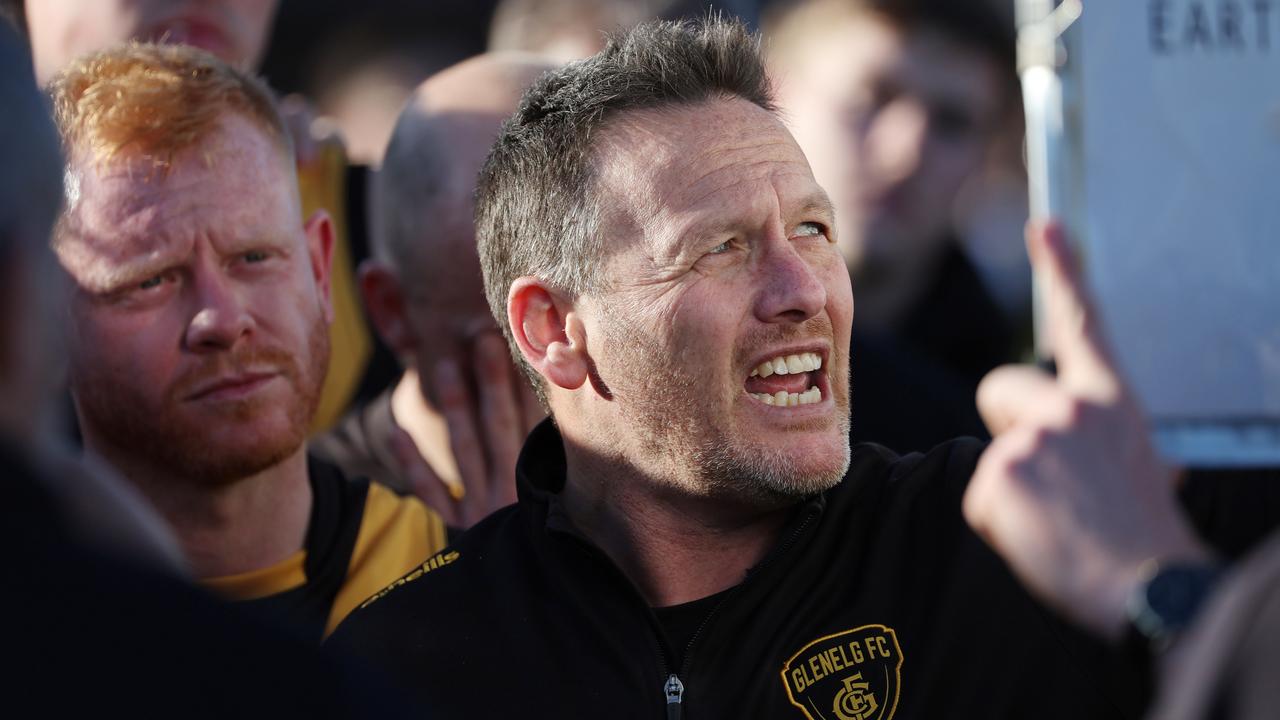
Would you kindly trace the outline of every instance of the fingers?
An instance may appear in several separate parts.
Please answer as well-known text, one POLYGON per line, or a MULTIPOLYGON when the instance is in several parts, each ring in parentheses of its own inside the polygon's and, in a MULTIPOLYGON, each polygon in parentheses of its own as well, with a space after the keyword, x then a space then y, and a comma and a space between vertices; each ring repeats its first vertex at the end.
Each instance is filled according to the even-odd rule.
POLYGON ((1028 442, 1021 432, 1013 431, 995 439, 982 454, 964 494, 962 502, 962 513, 968 523, 980 537, 999 552, 1004 553, 1005 536, 1022 537, 1017 533, 1001 532, 1001 523, 1012 519, 1016 521, 1028 516, 1017 481, 1021 476, 1017 462, 1024 454, 1016 449, 1024 447, 1028 442))
POLYGON ((457 526, 459 521, 457 504, 449 491, 448 487, 421 456, 415 443, 406 431, 393 424, 388 444, 401 469, 403 476, 407 478, 410 491, 441 516, 446 525, 457 526))
POLYGON ((1059 403, 1061 391, 1054 379, 1034 366, 1011 365, 998 368, 987 375, 980 384, 977 393, 977 407, 992 437, 1001 435, 1020 422, 1024 422, 1036 415, 1043 415, 1059 403))
POLYGON ((1044 294, 1049 336, 1060 379, 1064 387, 1085 397, 1104 402, 1116 399, 1122 394, 1122 387, 1078 265, 1060 224, 1049 223, 1029 225, 1027 237, 1028 251, 1039 286, 1044 294))
POLYGON ((477 514, 483 515, 476 506, 488 503, 484 487, 486 483, 486 468, 484 448, 476 429, 474 412, 469 391, 457 363, 447 357, 437 363, 435 374, 435 389, 448 430, 451 448, 461 477, 460 499, 464 524, 469 524, 478 519, 477 514))
POLYGON ((516 502, 514 473, 517 458, 525 436, 524 424, 513 371, 504 339, 493 333, 485 333, 476 340, 475 355, 480 417, 488 452, 487 488, 491 510, 516 502))
POLYGON ((513 367, 503 337, 491 331, 481 331, 474 339, 471 351, 474 394, 456 359, 446 358, 438 362, 432 377, 433 393, 448 429, 450 446, 461 481, 453 497, 459 506, 457 525, 465 528, 499 508, 514 503, 516 499, 515 468, 519 454, 533 418, 527 413, 521 390, 526 384, 513 367))

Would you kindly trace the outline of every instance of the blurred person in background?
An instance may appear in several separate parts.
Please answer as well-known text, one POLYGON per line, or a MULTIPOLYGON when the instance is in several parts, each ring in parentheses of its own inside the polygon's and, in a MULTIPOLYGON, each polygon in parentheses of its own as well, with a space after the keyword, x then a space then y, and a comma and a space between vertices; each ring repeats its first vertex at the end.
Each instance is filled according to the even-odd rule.
POLYGON ((37 80, 42 86, 75 58, 126 40, 187 44, 207 50, 233 66, 248 70, 256 68, 264 54, 279 0, 39 0, 21 3, 29 35, 37 80))
POLYGON ((788 123, 836 205, 841 230, 840 245, 859 299, 853 361, 854 393, 868 425, 854 428, 855 438, 885 443, 900 451, 921 450, 957 434, 984 434, 972 402, 973 392, 985 372, 1018 356, 1014 333, 961 247, 953 224, 955 204, 963 186, 983 167, 1019 108, 1012 25, 982 3, 956 3, 943 0, 802 0, 774 6, 766 22, 767 46, 788 123))
MULTIPOLYGON (((3 0, 6 9, 27 31, 38 81, 43 84, 77 57, 130 39, 189 45, 207 50, 232 66, 252 72, 263 57, 280 0, 3 0)), ((350 231, 363 232, 358 224, 348 224, 344 185, 347 165, 341 142, 324 123, 316 123, 314 114, 303 98, 295 96, 283 103, 284 114, 292 135, 304 213, 308 215, 321 208, 329 211, 335 230, 332 297, 334 316, 331 362, 314 422, 317 429, 329 426, 344 412, 360 381, 373 346, 356 296, 350 231)))
MULTIPOLYGON (((373 169, 379 166, 399 114, 415 89, 428 77, 484 50, 484 33, 494 0, 471 2, 406 3, 393 0, 373 0, 357 7, 339 0, 295 2, 283 1, 276 35, 263 69, 314 100, 319 111, 339 128, 353 162, 373 169)), ((370 257, 366 247, 360 261, 370 257)), ((351 189, 367 193, 366 186, 351 189)))
POLYGON ((546 59, 525 53, 491 53, 466 60, 431 77, 418 88, 400 116, 380 171, 374 177, 370 202, 374 257, 361 266, 359 280, 367 312, 382 341, 395 352, 405 370, 396 384, 315 441, 315 451, 351 473, 376 478, 400 492, 413 492, 438 511, 450 526, 464 529, 499 507, 515 502, 514 463, 527 431, 544 416, 541 408, 516 370, 485 299, 473 221, 475 182, 501 123, 514 112, 523 92, 539 74, 555 66, 546 59))
POLYGON ((251 622, 183 581, 141 507, 120 502, 126 491, 111 477, 78 466, 57 447, 49 417, 57 411, 64 352, 59 343, 58 305, 66 281, 49 246, 50 232, 61 205, 63 165, 56 131, 35 82, 20 34, 0 21, 0 106, 5 108, 4 130, 0 137, 0 274, 0 455, 6 500, 0 510, 0 539, 10 551, 0 612, 16 620, 6 633, 3 707, 7 714, 79 717, 116 712, 142 716, 218 717, 304 713, 309 717, 351 717, 395 711, 383 693, 366 692, 354 669, 320 658, 307 643, 251 622))
POLYGON ((443 545, 445 532, 439 517, 417 502, 308 458, 305 436, 317 406, 329 353, 331 221, 322 210, 302 221, 290 137, 269 90, 261 83, 193 47, 124 44, 74 61, 50 85, 67 159, 66 206, 55 235, 55 250, 71 280, 68 336, 71 390, 86 450, 110 464, 151 501, 178 537, 194 576, 208 587, 292 624, 316 642, 365 597, 443 545))
POLYGON ((841 220, 841 247, 859 295, 859 322, 870 331, 896 333, 975 380, 1009 355, 994 330, 964 335, 960 327, 917 327, 918 315, 941 310, 944 318, 955 320, 975 308, 984 311, 971 321, 998 326, 1002 316, 995 310, 953 234, 954 203, 965 181, 981 168, 1008 116, 1019 112, 1013 28, 981 3, 955 3, 942 0, 808 0, 780 9, 770 25, 769 44, 783 102, 798 140, 835 197, 841 220), (933 297, 952 278, 964 278, 954 297, 933 297), (943 299, 965 301, 963 308, 941 305, 943 299))
POLYGON ((540 53, 564 62, 591 56, 603 48, 605 32, 627 29, 645 20, 658 17, 677 2, 670 0, 502 0, 495 8, 490 28, 489 51, 523 51, 540 53))
POLYGON ((488 49, 492 51, 525 51, 543 54, 563 62, 584 58, 595 54, 604 47, 606 33, 626 30, 644 21, 654 19, 673 19, 702 15, 712 8, 734 15, 751 25, 755 23, 758 3, 753 0, 729 0, 725 2, 706 2, 702 0, 499 0, 491 20, 488 49))
MULTIPOLYGON (((395 45, 385 41, 377 43, 377 49, 361 43, 338 44, 316 69, 308 85, 314 88, 317 109, 339 129, 352 162, 371 169, 365 176, 363 189, 367 194, 373 168, 380 166, 399 114, 415 88, 435 71, 453 63, 432 52, 429 38, 419 43, 395 45)), ((367 247, 366 254, 359 260, 368 259, 367 247)))

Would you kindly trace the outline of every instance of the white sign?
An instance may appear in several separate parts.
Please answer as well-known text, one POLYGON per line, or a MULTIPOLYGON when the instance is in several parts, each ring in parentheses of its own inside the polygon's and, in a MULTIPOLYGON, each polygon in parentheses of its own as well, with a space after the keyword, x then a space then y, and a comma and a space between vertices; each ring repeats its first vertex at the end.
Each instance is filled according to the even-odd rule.
POLYGON ((1065 32, 1064 103, 1066 183, 1062 191, 1069 226, 1082 245, 1085 268, 1118 359, 1151 416, 1161 448, 1175 460, 1202 465, 1280 464, 1280 0, 1084 0, 1082 16, 1065 32))

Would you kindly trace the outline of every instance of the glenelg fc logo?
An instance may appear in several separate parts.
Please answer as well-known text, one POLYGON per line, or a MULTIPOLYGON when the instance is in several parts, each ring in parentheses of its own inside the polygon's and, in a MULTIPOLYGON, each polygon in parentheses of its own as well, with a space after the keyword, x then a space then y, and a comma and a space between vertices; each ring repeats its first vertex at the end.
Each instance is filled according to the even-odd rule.
POLYGON ((805 714, 808 720, 891 720, 896 709, 900 687, 900 673, 903 657, 894 630, 884 625, 867 625, 818 639, 805 646, 789 659, 782 669, 781 675, 790 701, 805 714))

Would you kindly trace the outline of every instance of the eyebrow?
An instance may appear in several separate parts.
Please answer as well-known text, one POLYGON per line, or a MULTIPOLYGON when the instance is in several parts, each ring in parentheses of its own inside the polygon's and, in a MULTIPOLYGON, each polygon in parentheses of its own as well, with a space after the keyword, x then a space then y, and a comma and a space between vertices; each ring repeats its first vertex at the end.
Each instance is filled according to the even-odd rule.
MULTIPOLYGON (((818 216, 815 218, 833 226, 835 222, 835 207, 824 190, 820 188, 807 194, 803 198, 794 209, 786 213, 788 218, 796 216, 818 216)), ((713 218, 698 221, 683 229, 678 234, 679 238, 695 237, 707 233, 709 227, 719 226, 727 223, 732 224, 736 219, 713 218)))
MULTIPOLYGON (((84 283, 85 289, 98 294, 112 294, 134 284, 181 266, 187 259, 183 252, 174 252, 171 245, 142 255, 135 255, 113 267, 103 268, 101 259, 89 261, 96 267, 89 275, 89 282, 84 283)), ((218 254, 223 257, 231 257, 253 250, 264 249, 287 256, 294 252, 290 242, 274 235, 265 233, 259 236, 239 236, 230 238, 222 242, 223 247, 217 248, 218 254)))
POLYGON ((170 255, 157 253, 143 258, 132 260, 120 266, 108 268, 99 268, 97 272, 92 272, 87 280, 93 284, 85 289, 98 294, 106 295, 118 292, 176 267, 181 263, 181 259, 170 255))
POLYGON ((798 215, 817 215, 822 219, 834 225, 836 215, 834 206, 825 191, 820 189, 807 195, 801 202, 797 210, 798 215))
POLYGON ((92 236, 81 227, 68 228, 58 241, 57 252, 68 264, 81 268, 74 275, 79 286, 87 292, 97 295, 109 295, 178 266, 184 261, 186 248, 173 246, 170 242, 147 248, 148 243, 137 237, 114 238, 109 240, 92 236), (132 247, 142 251, 128 252, 132 247))

